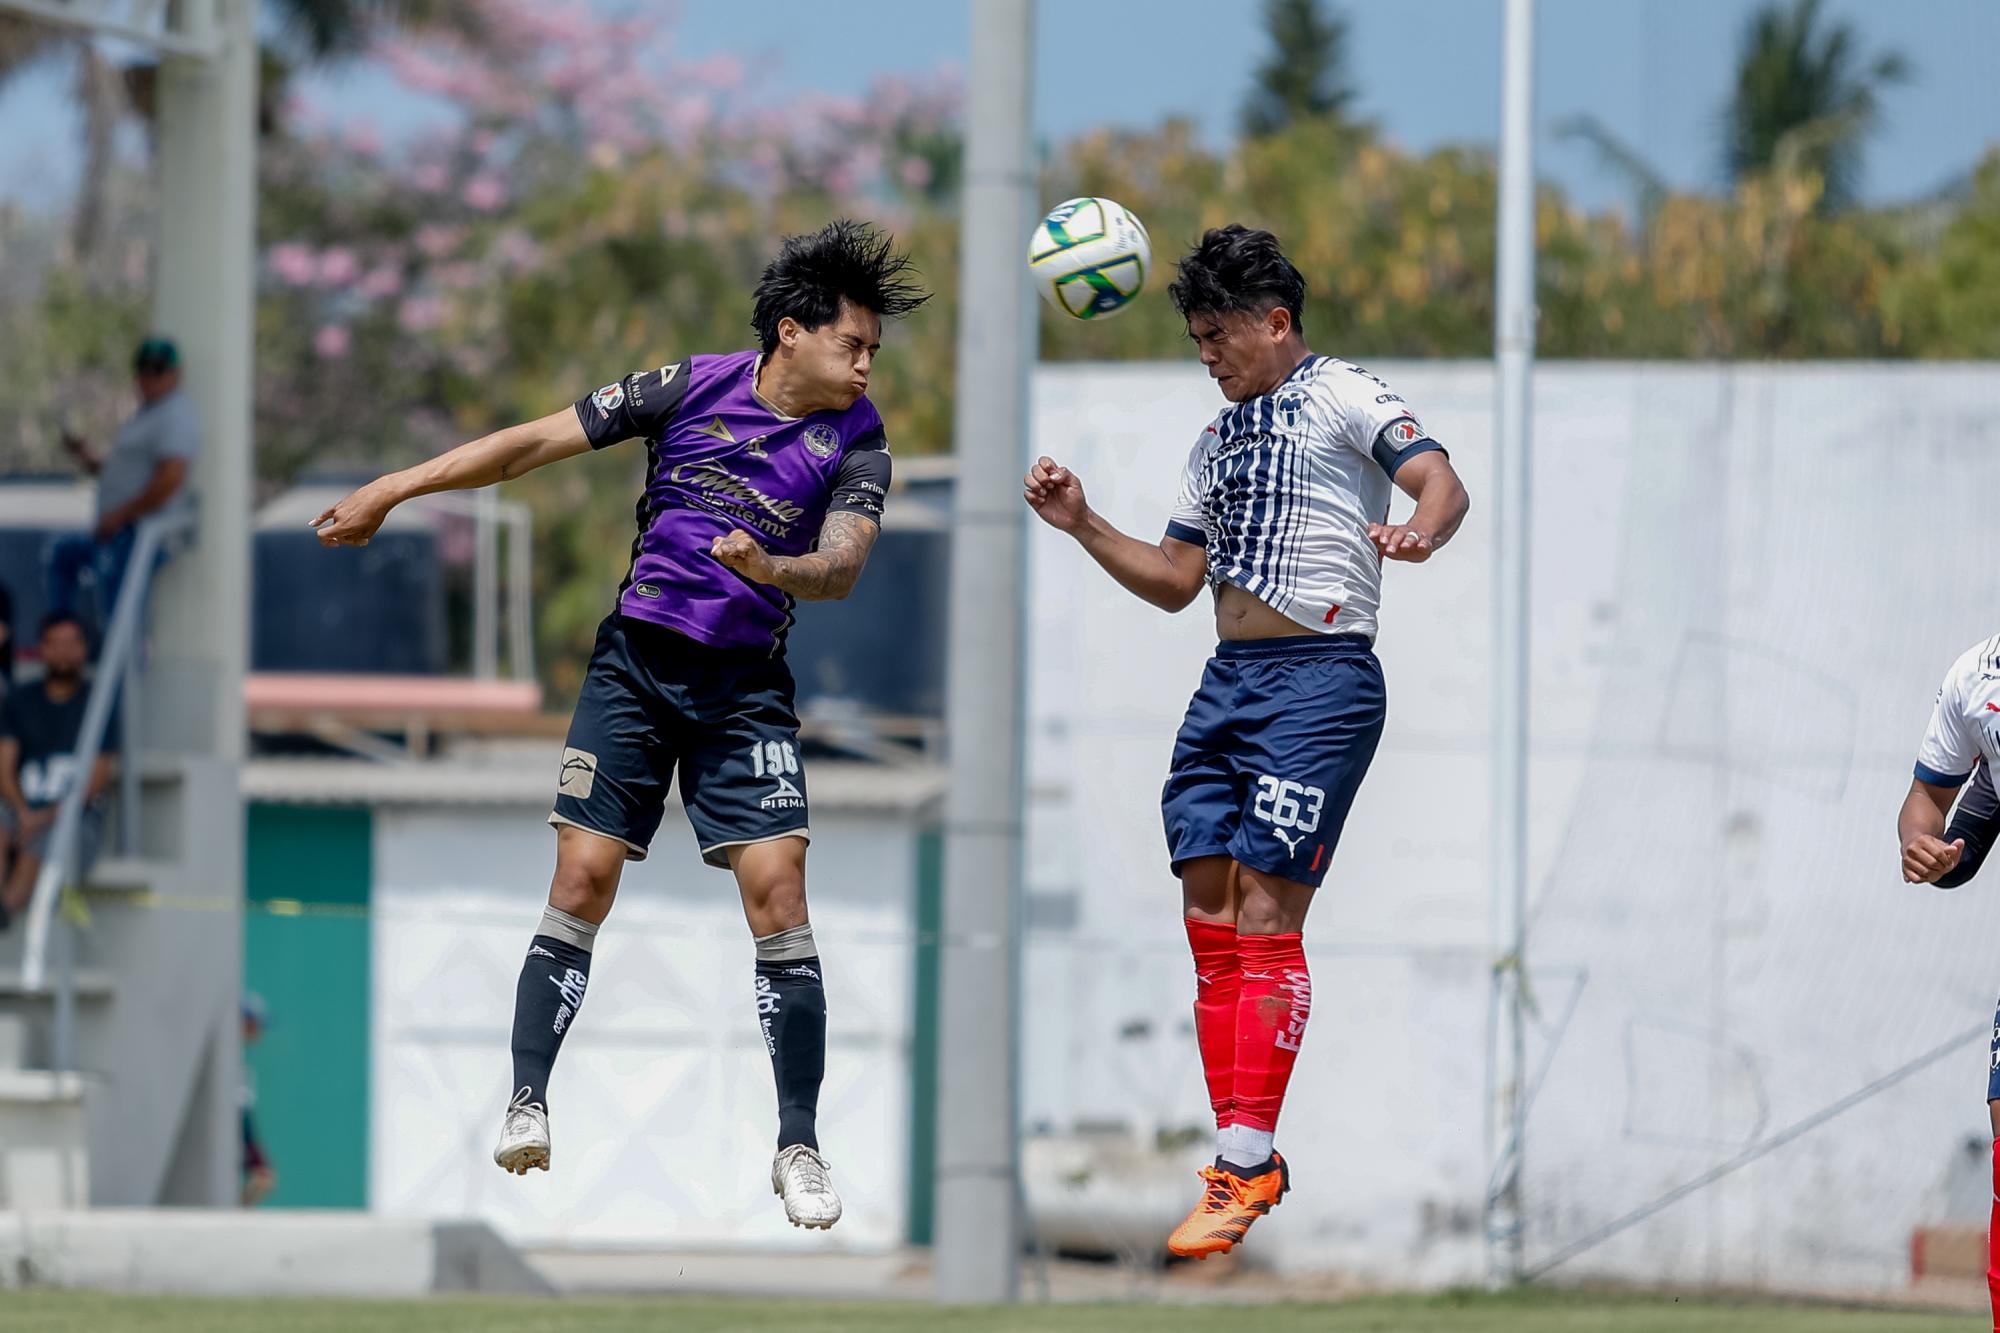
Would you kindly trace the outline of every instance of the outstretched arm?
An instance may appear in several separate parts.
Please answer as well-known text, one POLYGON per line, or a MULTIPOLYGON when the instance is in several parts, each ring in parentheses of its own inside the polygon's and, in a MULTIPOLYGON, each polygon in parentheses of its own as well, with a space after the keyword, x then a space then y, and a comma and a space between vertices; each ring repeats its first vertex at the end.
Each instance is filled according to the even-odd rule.
POLYGON ((575 409, 566 407, 543 418, 493 432, 405 470, 383 476, 351 493, 311 522, 324 546, 365 545, 396 505, 414 497, 445 491, 474 489, 516 478, 548 464, 589 451, 591 446, 575 409))
POLYGON ((827 516, 814 551, 800 557, 770 556, 753 536, 739 529, 713 540, 711 551, 715 558, 750 581, 773 586, 805 602, 845 599, 856 584, 879 534, 878 522, 852 512, 835 512, 827 516))
POLYGON ((1157 545, 1124 534, 1088 507, 1080 481, 1069 470, 1044 457, 1038 460, 1024 481, 1024 499, 1045 522, 1071 535, 1112 578, 1139 598, 1170 612, 1177 612, 1193 601, 1207 579, 1206 553, 1202 546, 1165 536, 1157 545))

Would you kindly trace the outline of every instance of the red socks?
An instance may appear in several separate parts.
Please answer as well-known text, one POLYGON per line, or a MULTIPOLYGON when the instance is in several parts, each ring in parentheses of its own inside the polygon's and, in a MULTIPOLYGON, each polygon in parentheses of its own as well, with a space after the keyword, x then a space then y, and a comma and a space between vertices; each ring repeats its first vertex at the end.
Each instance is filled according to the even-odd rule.
POLYGON ((1238 936, 1235 926, 1183 918, 1194 960, 1197 986, 1194 1010, 1197 1039, 1211 1103, 1218 1130, 1234 1122, 1234 1106, 1232 1093, 1235 1069, 1239 983, 1238 936))
POLYGON ((1217 1128, 1239 1125, 1268 1133, 1274 1131, 1310 1011, 1311 983, 1300 934, 1242 935, 1232 926, 1186 918, 1184 922, 1195 963, 1197 992, 1194 1006, 1197 1038, 1217 1128))
POLYGON ((1235 1123, 1274 1132, 1310 1011, 1311 985, 1300 933, 1237 936, 1241 982, 1237 1010, 1233 1095, 1235 1123))
POLYGON ((1987 1277, 1996 1333, 2000 1333, 2000 1137, 1994 1140, 1994 1201, 1989 1226, 1989 1265, 1987 1277))

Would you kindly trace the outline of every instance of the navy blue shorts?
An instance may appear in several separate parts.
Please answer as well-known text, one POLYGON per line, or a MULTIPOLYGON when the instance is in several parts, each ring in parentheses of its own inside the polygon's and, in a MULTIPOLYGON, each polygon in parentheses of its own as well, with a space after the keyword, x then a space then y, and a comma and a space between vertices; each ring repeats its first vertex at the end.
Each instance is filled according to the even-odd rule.
POLYGON ((669 789, 677 774, 681 798, 706 863, 727 868, 726 848, 807 833, 808 811, 792 679, 783 659, 762 651, 711 648, 661 626, 614 612, 602 622, 565 744, 551 824, 574 826, 625 842, 630 860, 643 860, 662 819, 669 789))
POLYGON ((1166 833, 1175 874, 1194 858, 1221 854, 1260 872, 1316 887, 1327 874, 1345 819, 1379 742, 1387 707, 1383 674, 1369 641, 1359 635, 1222 642, 1205 670, 1177 738, 1162 801, 1166 833))

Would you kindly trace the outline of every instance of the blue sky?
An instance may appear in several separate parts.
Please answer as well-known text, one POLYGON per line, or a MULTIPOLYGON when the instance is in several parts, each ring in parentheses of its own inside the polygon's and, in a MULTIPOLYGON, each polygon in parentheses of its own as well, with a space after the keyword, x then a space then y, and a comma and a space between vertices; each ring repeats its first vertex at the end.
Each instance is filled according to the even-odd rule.
MULTIPOLYGON (((1718 121, 1740 32, 1758 0, 1540 0, 1538 7, 1538 171, 1593 209, 1624 202, 1621 186, 1582 145, 1557 139, 1550 128, 1578 112, 1594 113, 1680 187, 1705 188, 1717 184, 1718 121)), ((1191 116, 1218 143, 1227 137, 1263 49, 1258 0, 1102 0, 1095 4, 1040 0, 1036 121, 1043 136, 1058 139, 1099 125, 1146 126, 1172 114, 1191 116)), ((1916 79, 1887 98, 1886 119, 1865 156, 1862 192, 1867 200, 1901 200, 1929 193, 2000 142, 2000 3, 1995 0, 1828 0, 1827 12, 1856 26, 1866 50, 1899 49, 1916 67, 1916 79)), ((682 3, 674 26, 682 56, 732 53, 775 69, 780 82, 801 89, 857 94, 880 72, 923 72, 970 61, 968 6, 961 0, 759 0, 757 4, 682 3)), ((1492 142, 1497 116, 1500 0, 1344 0, 1360 112, 1406 148, 1492 142)), ((34 207, 60 206, 75 173, 74 130, 63 73, 55 70, 20 80, 0 98, 0 197, 34 207)), ((366 113, 391 133, 433 112, 366 69, 312 81, 314 98, 336 112, 366 113)), ((629 12, 635 4, 602 0, 606 8, 629 12)))

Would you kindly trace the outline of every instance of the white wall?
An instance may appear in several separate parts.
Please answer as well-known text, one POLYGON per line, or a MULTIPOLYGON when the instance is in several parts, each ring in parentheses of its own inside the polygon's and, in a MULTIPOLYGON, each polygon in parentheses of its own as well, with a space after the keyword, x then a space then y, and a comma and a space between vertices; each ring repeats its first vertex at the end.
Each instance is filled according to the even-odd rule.
POLYGON ((701 865, 685 821, 671 809, 647 862, 627 867, 618 902, 594 953, 589 994, 551 1079, 552 1171, 519 1178, 500 1172, 490 1157, 508 1094, 511 1012, 520 963, 545 901, 555 850, 544 807, 377 809, 374 840, 374 1009, 370 1208, 395 1215, 483 1218, 524 1244, 883 1249, 901 1242, 906 1222, 913 843, 902 820, 827 814, 816 820, 809 880, 815 930, 827 963, 830 1050, 818 1128, 847 1212, 831 1234, 790 1228, 768 1182, 776 1128, 775 1092, 753 1002, 753 952, 730 875, 701 865))
MULTIPOLYGON (((2000 973, 1991 951, 2000 905, 1983 884, 1953 896, 1900 884, 1893 821, 1937 682, 1959 651, 2000 627, 2000 563, 1990 559, 1990 497, 2000 493, 2000 373, 1980 366, 1542 366, 1536 388, 1533 554, 1532 979, 1543 1008, 1530 1059, 1548 1063, 1526 1146, 1531 1263, 1984 1020, 2000 973)), ((1286 1265, 1429 1283, 1477 1277, 1486 984, 1491 502, 1491 377, 1485 364, 1372 364, 1411 403, 1466 477, 1474 509, 1458 541, 1428 565, 1390 568, 1378 647, 1389 681, 1390 725, 1307 931, 1316 1011, 1280 1132, 1298 1188, 1257 1234, 1254 1248, 1286 1265)), ((1205 603, 1169 618, 1123 594, 1065 539, 1039 526, 1031 550, 1031 884, 1040 918, 1076 924, 1035 931, 1029 959, 1026 1113, 1032 1123, 1126 1120, 1143 1131, 1207 1122, 1188 1014, 1193 991, 1157 811, 1172 735, 1214 638, 1205 603)), ((1658 1279, 1880 1287, 1904 1280, 1910 1228, 1933 1215, 1954 1149, 1984 1128, 1984 1043, 1971 1039, 1941 1062, 1564 1269, 1658 1279)), ((1142 537, 1160 532, 1185 452, 1220 402, 1198 367, 1043 366, 1035 383, 1036 448, 1077 469, 1096 508, 1142 537)))

